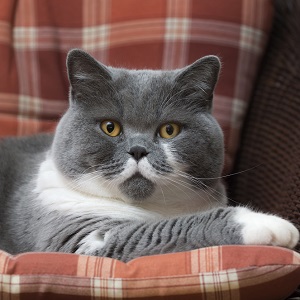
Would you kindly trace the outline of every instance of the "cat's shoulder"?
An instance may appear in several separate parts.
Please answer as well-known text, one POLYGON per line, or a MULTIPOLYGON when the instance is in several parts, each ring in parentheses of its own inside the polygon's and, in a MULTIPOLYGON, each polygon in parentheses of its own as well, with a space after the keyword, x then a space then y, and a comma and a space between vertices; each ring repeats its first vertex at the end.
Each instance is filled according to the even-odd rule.
POLYGON ((28 152, 31 153, 43 152, 50 148, 51 145, 53 140, 53 134, 47 133, 43 133, 45 134, 39 134, 30 136, 18 137, 8 137, 0 139, 0 150, 2 153, 6 152, 13 153, 17 152, 24 153, 28 152))
POLYGON ((0 181, 5 181, 7 186, 10 182, 20 181, 24 182, 25 178, 29 179, 31 174, 33 174, 37 169, 39 165, 45 158, 46 154, 50 148, 53 140, 53 135, 49 134, 42 134, 38 135, 24 137, 11 137, 0 139, 0 181))

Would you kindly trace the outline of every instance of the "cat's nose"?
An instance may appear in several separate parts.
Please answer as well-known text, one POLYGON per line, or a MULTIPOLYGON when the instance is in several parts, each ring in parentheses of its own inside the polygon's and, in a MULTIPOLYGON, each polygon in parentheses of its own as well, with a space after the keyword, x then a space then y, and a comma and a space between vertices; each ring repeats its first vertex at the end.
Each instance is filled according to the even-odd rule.
POLYGON ((145 148, 141 146, 133 146, 129 151, 128 153, 137 161, 138 161, 142 158, 146 156, 148 153, 146 149, 147 148, 145 148))

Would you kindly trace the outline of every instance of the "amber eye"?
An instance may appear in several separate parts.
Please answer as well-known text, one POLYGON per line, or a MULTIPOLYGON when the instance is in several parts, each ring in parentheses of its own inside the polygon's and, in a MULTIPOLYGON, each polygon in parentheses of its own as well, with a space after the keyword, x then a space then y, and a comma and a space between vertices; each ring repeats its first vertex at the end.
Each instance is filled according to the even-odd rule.
POLYGON ((159 130, 159 135, 163 138, 164 138, 168 139, 173 138, 179 134, 180 130, 180 126, 174 123, 169 123, 161 126, 159 130))
POLYGON ((119 123, 115 121, 108 120, 104 120, 106 121, 101 122, 100 126, 103 132, 108 135, 112 137, 114 137, 118 136, 121 132, 121 127, 119 123))

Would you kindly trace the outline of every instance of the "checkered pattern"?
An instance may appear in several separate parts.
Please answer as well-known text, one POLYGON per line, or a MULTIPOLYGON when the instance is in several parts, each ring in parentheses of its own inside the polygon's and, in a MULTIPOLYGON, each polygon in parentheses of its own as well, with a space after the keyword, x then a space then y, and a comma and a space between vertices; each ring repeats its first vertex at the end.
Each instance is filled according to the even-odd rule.
POLYGON ((226 159, 228 171, 232 164, 238 143, 240 131, 262 54, 265 48, 272 19, 272 9, 271 0, 218 0, 210 1, 188 0, 55 0, 24 0, 20 1, 0 0, 0 136, 33 134, 39 132, 53 130, 58 119, 67 108, 68 100, 68 84, 65 66, 66 53, 73 47, 83 48, 105 64, 134 68, 172 69, 182 67, 207 54, 215 54, 221 57, 224 66, 216 92, 214 113, 224 130, 227 154, 226 159))
MULTIPOLYGON (((52 131, 55 127, 57 120, 68 106, 68 83, 65 68, 66 53, 73 47, 83 48, 105 64, 134 68, 170 69, 182 67, 207 54, 219 55, 223 63, 223 69, 215 95, 214 114, 225 132, 227 171, 232 164, 239 139, 239 135, 261 58, 267 41, 272 19, 272 0, 217 0, 211 1, 191 0, 77 0, 0 0, 0 136, 32 134, 43 131, 52 131)), ((139 258, 126 264, 107 258, 80 256, 70 254, 30 253, 14 257, 0 251, 0 299, 19 300, 34 299, 40 297, 44 299, 141 299, 162 297, 169 299, 285 299, 300 283, 300 255, 285 249, 266 247, 223 246, 179 253, 139 258)))
POLYGON ((157 299, 163 297, 167 299, 188 299, 251 300, 284 299, 295 289, 300 282, 300 255, 290 250, 275 247, 241 246, 223 246, 157 256, 142 257, 125 263, 108 258, 91 257, 57 253, 33 253, 24 254, 14 257, 0 251, 0 299, 11 299, 29 300, 40 298, 45 299, 74 299, 157 299))

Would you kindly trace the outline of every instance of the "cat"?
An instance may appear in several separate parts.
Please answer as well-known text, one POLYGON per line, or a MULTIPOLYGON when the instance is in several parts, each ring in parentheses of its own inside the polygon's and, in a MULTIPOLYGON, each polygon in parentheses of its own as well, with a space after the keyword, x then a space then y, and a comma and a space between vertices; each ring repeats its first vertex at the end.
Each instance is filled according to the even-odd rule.
POLYGON ((166 71, 150 70, 131 70, 105 66, 82 50, 74 49, 67 55, 67 68, 70 85, 69 108, 59 122, 54 135, 47 134, 30 137, 3 139, 0 144, 0 249, 13 254, 31 251, 65 252, 112 257, 126 262, 140 256, 190 250, 201 247, 229 244, 256 244, 275 245, 293 248, 299 240, 299 232, 291 223, 279 217, 256 212, 246 207, 229 207, 221 174, 224 160, 224 146, 222 130, 211 113, 214 89, 219 76, 220 62, 216 56, 207 56, 182 69, 166 71))

